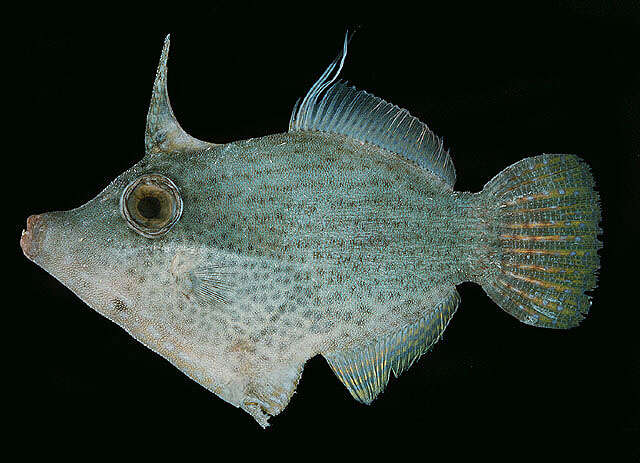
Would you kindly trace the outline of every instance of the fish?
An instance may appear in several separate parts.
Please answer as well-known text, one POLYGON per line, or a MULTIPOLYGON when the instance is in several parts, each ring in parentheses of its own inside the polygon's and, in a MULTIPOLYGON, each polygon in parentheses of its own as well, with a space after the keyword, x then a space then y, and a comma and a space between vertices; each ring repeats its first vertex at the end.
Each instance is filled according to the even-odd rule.
POLYGON ((590 166, 574 154, 543 154, 522 159, 496 175, 477 193, 454 190, 456 174, 452 158, 441 139, 411 113, 340 79, 350 37, 347 32, 341 51, 293 108, 287 132, 221 144, 199 140, 187 134, 175 118, 167 91, 167 64, 171 37, 166 36, 155 78, 145 132, 145 151, 141 160, 119 176, 89 202, 72 210, 31 215, 19 239, 24 255, 62 283, 88 305, 222 400, 247 412, 263 428, 287 406, 296 389, 307 360, 320 354, 354 399, 368 405, 382 393, 392 376, 399 377, 439 341, 461 302, 456 286, 464 282, 476 282, 500 308, 526 325, 554 329, 576 328, 589 312, 599 270, 601 206, 590 166))

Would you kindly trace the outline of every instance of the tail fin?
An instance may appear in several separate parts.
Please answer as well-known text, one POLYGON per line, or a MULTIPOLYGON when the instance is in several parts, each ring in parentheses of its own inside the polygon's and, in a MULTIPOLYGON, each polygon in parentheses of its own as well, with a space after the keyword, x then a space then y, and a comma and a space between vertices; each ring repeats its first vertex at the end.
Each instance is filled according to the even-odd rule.
POLYGON ((568 328, 577 326, 587 313, 591 304, 590 297, 583 292, 596 288, 599 263, 598 250, 603 246, 596 236, 603 231, 599 227, 601 216, 598 193, 594 189, 594 180, 586 163, 574 155, 542 155, 521 160, 501 172, 488 182, 480 194, 484 203, 492 210, 493 229, 497 232, 500 250, 495 255, 496 271, 488 273, 480 282, 492 300, 504 310, 526 324, 551 328, 568 328))

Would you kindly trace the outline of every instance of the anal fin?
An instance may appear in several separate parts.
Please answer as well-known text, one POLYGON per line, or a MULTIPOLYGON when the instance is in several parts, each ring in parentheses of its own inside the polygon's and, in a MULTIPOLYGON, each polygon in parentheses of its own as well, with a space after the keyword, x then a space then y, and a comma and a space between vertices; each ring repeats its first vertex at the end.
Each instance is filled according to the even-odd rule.
POLYGON ((334 372, 356 400, 369 405, 385 388, 391 372, 397 377, 411 366, 415 360, 427 352, 432 345, 439 340, 456 310, 460 299, 456 289, 452 288, 450 293, 433 308, 423 315, 420 319, 373 343, 349 349, 322 354, 334 372))

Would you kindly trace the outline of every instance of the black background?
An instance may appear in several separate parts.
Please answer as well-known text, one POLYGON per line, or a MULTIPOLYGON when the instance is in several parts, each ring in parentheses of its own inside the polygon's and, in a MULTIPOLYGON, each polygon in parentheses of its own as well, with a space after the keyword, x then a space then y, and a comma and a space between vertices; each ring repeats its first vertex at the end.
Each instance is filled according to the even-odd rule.
POLYGON ((6 95, 20 100, 14 112, 17 168, 22 186, 12 227, 16 293, 20 295, 15 347, 21 368, 16 378, 21 425, 13 428, 39 441, 47 438, 47 449, 67 450, 88 439, 98 448, 132 445, 171 449, 203 448, 214 456, 225 446, 239 440, 270 455, 291 454, 305 459, 345 442, 355 451, 393 449, 399 457, 415 451, 425 460, 443 452, 453 455, 567 455, 598 450, 623 456, 620 461, 638 458, 640 369, 638 331, 637 253, 640 147, 638 2, 568 1, 545 5, 514 2, 511 6, 415 5, 396 2, 348 7, 317 2, 286 7, 254 2, 210 2, 204 7, 153 4, 146 9, 102 7, 25 9, 15 16, 21 29, 7 45, 18 57, 7 73, 17 79, 6 95), (604 238, 601 279, 590 314, 580 327, 566 332, 526 327, 496 307, 476 284, 461 285, 462 304, 440 343, 398 380, 394 380, 370 408, 354 402, 321 357, 310 359, 290 405, 263 432, 249 416, 212 395, 85 305, 51 277, 23 257, 17 243, 28 214, 72 208, 86 202, 142 156, 145 116, 164 34, 173 33, 168 82, 173 108, 183 127, 195 137, 220 143, 285 131, 292 106, 339 51, 346 28, 357 29, 342 76, 356 85, 411 111, 442 137, 452 154, 458 175, 456 189, 478 191, 498 171, 526 156, 544 153, 576 153, 591 165, 602 197, 604 238), (292 453, 291 444, 306 446, 292 453))

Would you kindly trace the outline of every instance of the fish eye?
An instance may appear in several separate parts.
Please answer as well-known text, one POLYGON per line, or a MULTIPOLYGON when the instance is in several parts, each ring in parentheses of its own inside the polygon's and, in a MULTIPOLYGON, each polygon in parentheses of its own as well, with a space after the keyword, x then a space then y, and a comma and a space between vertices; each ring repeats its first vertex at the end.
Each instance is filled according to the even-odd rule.
POLYGON ((170 179, 160 174, 145 174, 130 182, 123 191, 120 201, 121 214, 126 221, 128 226, 138 233, 149 238, 156 238, 164 235, 174 226, 182 214, 183 204, 178 188, 170 179))

